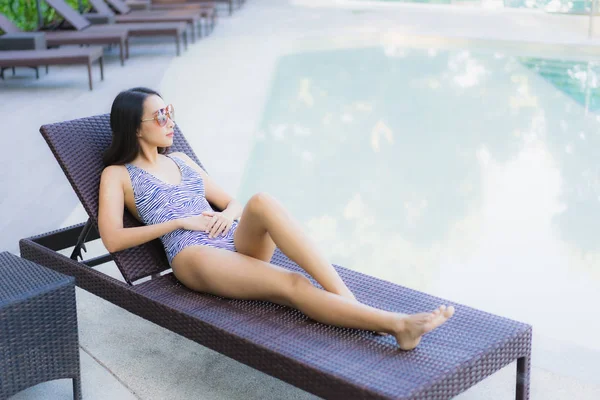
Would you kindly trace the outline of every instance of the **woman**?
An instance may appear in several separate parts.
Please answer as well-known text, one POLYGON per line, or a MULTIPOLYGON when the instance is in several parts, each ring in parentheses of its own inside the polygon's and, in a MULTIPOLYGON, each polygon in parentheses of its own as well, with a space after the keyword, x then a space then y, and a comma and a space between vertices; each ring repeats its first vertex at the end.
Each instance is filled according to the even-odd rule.
POLYGON ((174 140, 173 106, 166 106, 159 94, 147 88, 135 88, 120 93, 113 102, 110 119, 113 135, 111 145, 104 155, 105 168, 101 176, 98 224, 101 237, 107 250, 114 253, 161 237, 174 274, 184 285, 193 290, 230 298, 266 300, 297 309, 316 321, 337 326, 375 331, 394 335, 401 349, 410 350, 416 347, 424 334, 443 324, 454 312, 453 307, 442 306, 430 313, 406 315, 376 309, 358 302, 328 261, 277 201, 265 194, 254 195, 244 207, 222 189, 191 159, 183 153, 165 153, 174 140), (319 282, 325 291, 316 287, 304 276, 269 263, 276 246, 319 282), (144 225, 136 228, 122 228, 124 206, 144 225), (214 211, 208 202, 223 211, 214 211))

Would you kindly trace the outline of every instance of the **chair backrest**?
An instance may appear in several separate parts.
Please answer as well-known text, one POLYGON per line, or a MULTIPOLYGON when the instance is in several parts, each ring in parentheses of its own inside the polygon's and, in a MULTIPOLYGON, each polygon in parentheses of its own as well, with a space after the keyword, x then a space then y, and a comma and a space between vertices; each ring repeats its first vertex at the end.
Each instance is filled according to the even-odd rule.
POLYGON ((105 0, 89 0, 89 1, 93 8, 98 14, 109 15, 115 15, 114 11, 108 6, 109 5, 103 1, 105 0))
POLYGON ((45 0, 51 7, 67 21, 77 30, 82 30, 90 26, 91 24, 86 18, 81 15, 63 0, 45 0))
MULTIPOLYGON (((103 169, 102 155, 111 143, 112 136, 108 114, 79 119, 41 126, 40 131, 67 177, 87 213, 97 227, 100 176, 103 169)), ((136 280, 165 270, 170 268, 161 242, 157 239, 151 242, 122 251, 113 254, 114 261, 125 279, 130 284, 136 280)), ((183 151, 204 168, 176 125, 174 139, 171 151, 183 151)), ((124 227, 140 226, 139 222, 125 209, 124 218, 124 227)))
POLYGON ((130 8, 124 1, 120 0, 106 0, 107 3, 111 6, 120 14, 126 14, 130 12, 131 10, 130 8))
POLYGON ((12 21, 2 14, 0 14, 0 30, 4 31, 4 33, 9 34, 14 33, 18 33, 23 32, 15 25, 14 25, 12 21))

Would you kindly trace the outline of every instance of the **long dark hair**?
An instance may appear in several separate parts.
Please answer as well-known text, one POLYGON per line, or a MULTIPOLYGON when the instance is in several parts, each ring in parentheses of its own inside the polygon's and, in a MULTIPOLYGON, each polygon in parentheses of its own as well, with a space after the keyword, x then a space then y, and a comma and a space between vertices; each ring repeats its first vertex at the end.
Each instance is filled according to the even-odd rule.
MULTIPOLYGON (((147 97, 154 95, 161 97, 159 93, 151 89, 141 87, 137 87, 122 92, 118 94, 113 102, 110 115, 110 124, 112 132, 112 141, 109 147, 103 155, 103 162, 105 166, 114 165, 121 165, 132 161, 138 155, 140 148, 137 137, 137 133, 141 125, 141 121, 143 114, 143 104, 147 97)), ((159 153, 164 154, 168 148, 158 148, 159 153)))

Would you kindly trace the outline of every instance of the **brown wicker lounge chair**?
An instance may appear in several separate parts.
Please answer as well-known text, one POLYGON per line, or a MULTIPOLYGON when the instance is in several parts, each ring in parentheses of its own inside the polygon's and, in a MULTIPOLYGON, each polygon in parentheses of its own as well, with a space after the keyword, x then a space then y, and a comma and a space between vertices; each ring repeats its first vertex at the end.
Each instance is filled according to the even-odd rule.
MULTIPOLYGON (((129 57, 128 44, 128 35, 127 31, 101 32, 46 31, 44 34, 46 41, 47 47, 54 47, 64 45, 119 45, 121 65, 124 65, 125 59, 129 57)), ((22 31, 7 18, 0 13, 0 29, 9 35, 22 33, 22 31)))
POLYGON ((91 47, 87 48, 68 48, 41 50, 0 51, 0 77, 3 78, 2 72, 4 68, 24 66, 29 67, 37 67, 43 65, 71 65, 82 64, 87 66, 88 70, 89 88, 93 91, 92 74, 91 68, 93 62, 98 61, 100 66, 101 80, 104 80, 103 69, 103 49, 100 47, 91 47))
MULTIPOLYGON (((200 15, 200 11, 171 10, 161 11, 132 11, 127 7, 125 3, 116 3, 123 6, 118 8, 126 11, 121 15, 116 15, 104 0, 88 0, 98 14, 113 16, 117 24, 140 23, 173 22, 183 22, 187 23, 191 30, 191 38, 194 43, 196 36, 196 30, 198 30, 198 35, 201 36, 202 29, 201 28, 202 17, 200 15)), ((119 14, 122 11, 118 10, 119 14)))
MULTIPOLYGON (((250 366, 324 398, 337 399, 449 399, 516 360, 517 364, 516 399, 528 399, 532 332, 529 325, 456 304, 456 313, 448 323, 424 337, 419 347, 409 352, 400 351, 393 337, 377 336, 370 332, 333 327, 314 322, 298 311, 269 302, 232 300, 191 291, 178 282, 172 273, 159 274, 169 268, 165 253, 159 240, 112 254, 78 261, 85 242, 97 239, 98 187, 103 166, 101 156, 112 140, 108 114, 42 126, 40 130, 90 217, 87 223, 20 240, 21 256, 76 278, 78 286, 157 324, 250 366), (92 268, 113 259, 125 279, 125 283, 92 268), (70 259, 57 251, 75 246, 70 259), (138 284, 143 277, 153 278, 138 284)), ((335 265, 344 281, 362 303, 388 310, 408 313, 421 312, 450 302, 335 265)), ((173 150, 185 152, 201 165, 176 125, 173 150)), ((306 274, 277 249, 272 262, 285 268, 306 274)), ((126 211, 123 226, 130 227, 140 224, 126 211)))
POLYGON ((175 38, 176 50, 176 54, 180 56, 181 43, 180 39, 183 38, 183 47, 187 49, 187 36, 186 23, 180 22, 145 24, 146 23, 130 24, 117 24, 93 25, 85 18, 77 12, 62 0, 46 0, 47 3, 73 27, 78 31, 83 31, 87 33, 97 32, 101 33, 114 32, 125 32, 130 37, 134 36, 139 37, 141 36, 146 37, 169 36, 175 38))

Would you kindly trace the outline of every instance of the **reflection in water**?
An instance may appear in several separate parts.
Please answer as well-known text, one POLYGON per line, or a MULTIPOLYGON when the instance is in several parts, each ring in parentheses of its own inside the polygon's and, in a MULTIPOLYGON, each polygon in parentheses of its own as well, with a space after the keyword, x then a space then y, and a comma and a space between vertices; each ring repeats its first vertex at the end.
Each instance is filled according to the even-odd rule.
POLYGON ((596 160, 600 132, 598 120, 515 58, 496 54, 474 54, 468 51, 453 51, 369 48, 290 55, 280 60, 257 140, 248 163, 239 196, 243 202, 257 191, 270 191, 300 220, 334 262, 366 273, 532 323, 546 335, 598 347, 588 330, 575 339, 554 315, 577 308, 580 313, 570 314, 574 324, 589 324, 589 315, 596 309, 585 309, 591 297, 600 301, 600 249, 593 235, 600 222, 600 166, 596 160))

